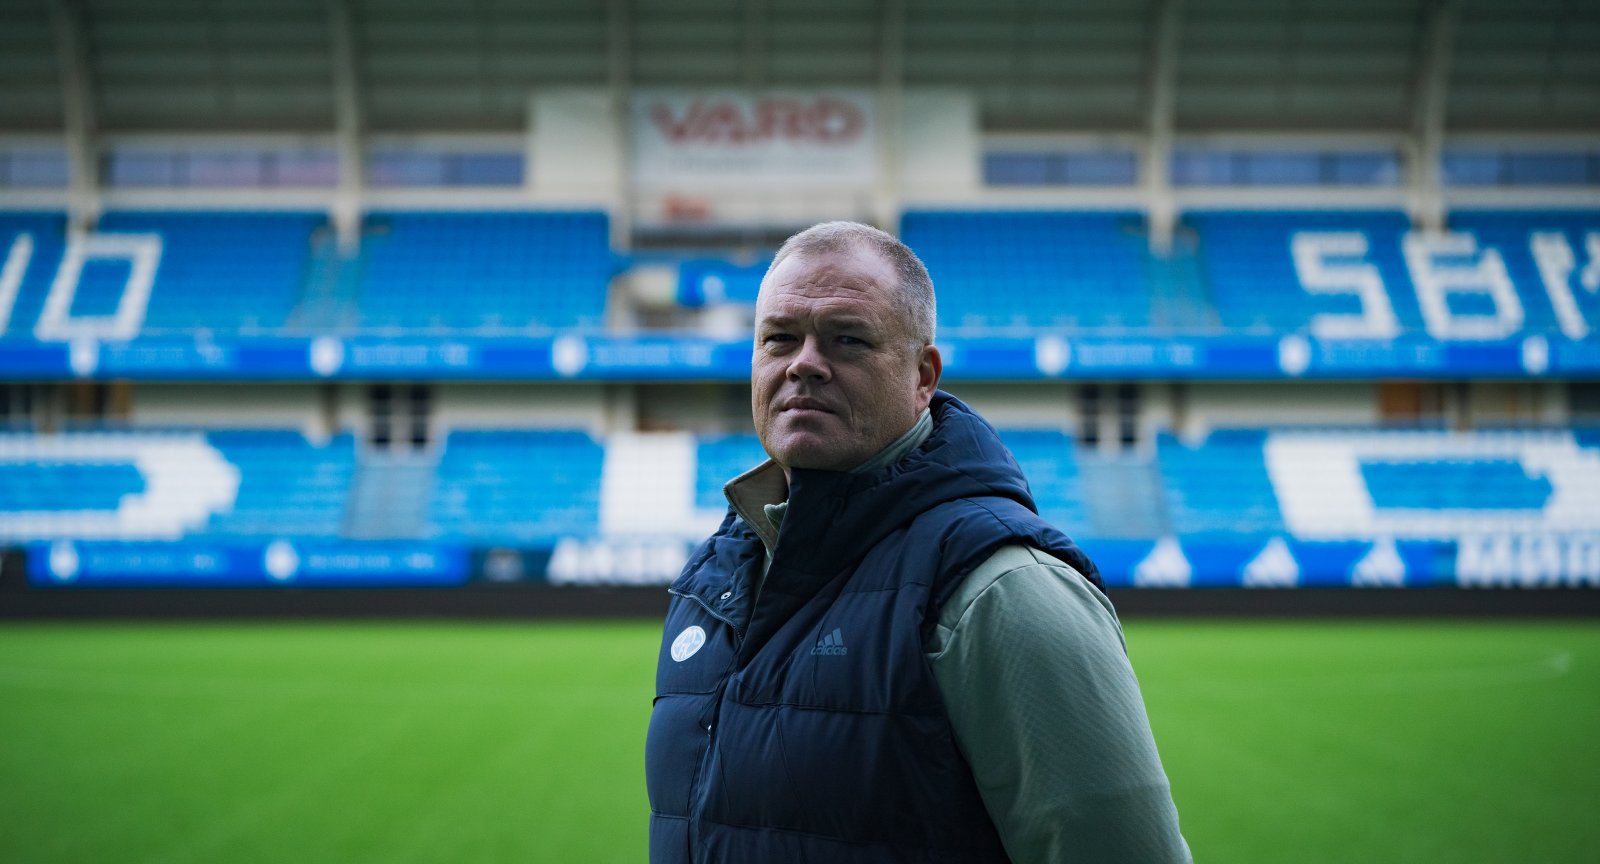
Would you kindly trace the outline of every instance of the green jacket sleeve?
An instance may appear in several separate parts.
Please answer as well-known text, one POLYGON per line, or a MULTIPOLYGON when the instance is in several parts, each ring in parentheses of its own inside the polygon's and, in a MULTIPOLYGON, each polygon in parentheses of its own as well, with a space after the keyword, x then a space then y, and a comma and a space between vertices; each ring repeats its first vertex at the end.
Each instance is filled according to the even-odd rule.
POLYGON ((1000 550, 968 577, 943 609, 927 654, 944 696, 956 740, 972 768, 985 804, 1012 859, 1017 862, 1186 862, 1191 861, 1125 646, 1120 625, 1107 599, 1069 566, 1038 550, 1013 545, 1000 550))

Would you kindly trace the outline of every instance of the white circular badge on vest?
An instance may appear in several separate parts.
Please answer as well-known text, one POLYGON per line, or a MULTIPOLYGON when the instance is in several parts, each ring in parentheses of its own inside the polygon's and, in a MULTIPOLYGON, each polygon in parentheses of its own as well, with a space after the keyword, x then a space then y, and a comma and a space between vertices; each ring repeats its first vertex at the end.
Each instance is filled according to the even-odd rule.
POLYGON ((697 653, 706 641, 706 633, 700 626, 692 625, 681 632, 674 641, 671 647, 671 655, 674 661, 682 662, 697 653))

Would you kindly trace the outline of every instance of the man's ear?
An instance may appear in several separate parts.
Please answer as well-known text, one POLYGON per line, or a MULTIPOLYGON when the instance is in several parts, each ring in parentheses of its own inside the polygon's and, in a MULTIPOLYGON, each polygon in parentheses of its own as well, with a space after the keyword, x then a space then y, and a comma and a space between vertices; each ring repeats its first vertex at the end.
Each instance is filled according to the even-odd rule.
POLYGON ((926 345, 920 351, 918 366, 918 379, 917 392, 919 411, 928 407, 937 388, 942 374, 942 356, 935 345, 926 345))

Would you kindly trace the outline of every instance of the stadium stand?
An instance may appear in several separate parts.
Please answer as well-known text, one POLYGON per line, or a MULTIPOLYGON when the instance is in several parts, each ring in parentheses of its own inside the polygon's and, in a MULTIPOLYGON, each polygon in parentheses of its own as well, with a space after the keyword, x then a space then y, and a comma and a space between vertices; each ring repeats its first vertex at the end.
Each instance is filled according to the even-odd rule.
POLYGON ((1027 477, 1039 512, 1046 519, 1069 533, 1084 534, 1089 525, 1087 509, 1091 497, 1082 485, 1072 439, 1055 430, 1003 430, 1000 435, 1027 477))
MULTIPOLYGON (((743 418, 750 312, 772 247, 793 230, 820 218, 859 218, 896 231, 926 260, 937 286, 947 385, 998 417, 1046 515, 1074 534, 1147 553, 1152 542, 1232 537, 1281 562, 1306 543, 1433 542, 1491 529, 1509 544, 1552 530, 1595 544, 1595 500, 1578 486, 1597 447, 1581 426, 1600 421, 1600 208, 1592 74, 1579 40, 1530 48, 1520 28, 1575 34, 1593 22, 1581 3, 1536 10, 1499 0, 1405 13, 1353 7, 1310 18, 1135 4, 1081 27, 1081 11, 936 4, 826 21, 834 46, 905 37, 889 78, 831 50, 776 61, 739 40, 689 40, 673 16, 642 16, 612 64, 559 58, 576 42, 536 10, 494 10, 481 24, 548 36, 551 62, 528 66, 526 46, 453 44, 395 54, 350 92, 302 86, 298 62, 267 69, 224 38, 168 44, 92 4, 65 18, 34 10, 13 21, 40 73, 18 80, 17 118, 0 146, 0 428, 114 432, 21 432, 0 471, 0 522, 10 543, 198 538, 197 546, 259 547, 287 534, 333 548, 447 549, 480 579, 486 546, 565 547, 589 574, 639 525, 669 548, 722 506, 721 484, 763 457, 743 418), (967 43, 972 22, 993 19, 1016 38, 967 43), (1181 39, 1101 39, 1154 26, 1181 39), (447 77, 488 57, 502 74, 447 77), (833 82, 839 89, 765 87, 789 79, 833 82), (91 110, 83 131, 64 126, 79 99, 91 110), (659 498, 681 514, 641 520, 659 498), (1373 428, 1293 430, 1311 420, 1373 428), (1055 63, 1064 45, 1090 63, 1055 63), (378 402, 373 385, 411 394, 378 402)), ((353 42, 423 39, 451 21, 446 6, 422 2, 401 21, 354 19, 353 42)), ((757 13, 729 31, 721 11, 704 11, 689 30, 758 37, 781 24, 757 13)), ((322 56, 335 41, 317 26, 285 36, 282 57, 322 56)), ((669 555, 617 578, 658 578, 669 555)))
MULTIPOLYGON (((309 213, 159 212, 112 212, 102 215, 96 230, 100 235, 151 234, 161 237, 161 258, 142 327, 146 331, 207 329, 220 330, 279 330, 285 325, 304 288, 312 231, 326 222, 326 215, 309 213)), ((111 296, 113 304, 126 281, 127 263, 106 267, 96 282, 86 270, 75 308, 91 297, 111 296)), ((109 309, 84 309, 85 314, 105 314, 109 309)))
MULTIPOLYGON (((926 260, 939 288, 941 325, 959 332, 1069 330, 1114 333, 1127 330, 1293 333, 1364 338, 1410 331, 1460 339, 1467 331, 1442 332, 1423 310, 1406 248, 1416 235, 1404 213, 1388 211, 1196 211, 1185 214, 1177 246, 1168 256, 1148 253, 1143 217, 1132 213, 996 211, 909 211, 901 232, 926 260), (1319 331, 1318 317, 1338 316, 1356 331, 1319 331), (1381 298, 1375 309, 1356 289, 1365 280, 1381 298)), ((324 215, 307 213, 111 211, 102 217, 92 237, 157 238, 155 275, 144 311, 124 334, 242 333, 500 331, 549 333, 597 328, 604 322, 609 279, 622 262, 610 249, 606 215, 593 212, 380 212, 367 215, 359 251, 347 261, 336 249, 324 215)), ((1483 268, 1498 255, 1517 301, 1505 319, 1507 331, 1548 332, 1583 340, 1600 311, 1600 211, 1459 211, 1449 217, 1452 231, 1424 259, 1452 284, 1434 312, 1470 320, 1503 312, 1481 282, 1463 284, 1450 268, 1483 268)), ((66 246, 61 214, 0 213, 0 244, 19 264, 0 287, 0 312, 8 312, 7 338, 34 336, 66 246)), ((677 262, 677 301, 685 309, 753 304, 767 260, 744 263, 701 256, 677 262)), ((133 253, 119 249, 85 256, 66 317, 109 319, 130 292, 133 253)), ((46 332, 42 338, 66 338, 64 328, 46 332)))
POLYGON ((249 536, 333 537, 340 534, 355 466, 355 447, 352 435, 340 434, 322 446, 311 445, 299 432, 280 430, 211 431, 206 438, 239 473, 238 493, 231 509, 212 517, 207 531, 214 535, 249 536))
POLYGON ((338 536, 354 464, 354 442, 350 435, 340 435, 323 445, 312 445, 300 432, 288 430, 205 431, 120 431, 0 434, 0 499, 8 503, 0 515, 0 537, 16 540, 48 540, 63 537, 101 537, 134 540, 186 537, 338 536))
POLYGON ((1262 455, 1266 432, 1258 430, 1215 431, 1200 445, 1188 446, 1169 434, 1158 436, 1157 458, 1166 495, 1165 503, 1173 530, 1180 535, 1216 533, 1282 533, 1283 522, 1262 455))
POLYGON ((1132 213, 948 211, 912 211, 902 217, 901 236, 923 258, 938 289, 940 325, 956 328, 1018 328, 1092 327, 1106 329, 1147 327, 1151 320, 1144 216, 1132 213))
POLYGON ((448 435, 438 469, 437 484, 430 505, 429 533, 439 537, 490 543, 553 543, 563 537, 591 538, 598 531, 603 447, 583 432, 569 431, 499 430, 477 431, 457 430, 448 435))
POLYGON ((26 252, 26 264, 0 275, 0 331, 0 338, 32 338, 34 325, 41 313, 65 245, 66 215, 61 213, 0 213, 0 254, 12 261, 22 261, 26 252))
POLYGON ((1320 539, 1372 539, 1386 535, 1442 540, 1480 534, 1515 532, 1551 534, 1600 531, 1600 451, 1570 430, 1494 430, 1469 433, 1439 430, 1278 431, 1265 438, 1261 451, 1285 527, 1292 535, 1320 539))
POLYGON ((1410 284, 1401 250, 1401 236, 1410 229, 1410 221, 1403 213, 1382 211, 1358 212, 1316 211, 1277 212, 1257 211, 1211 211, 1187 213, 1182 220, 1198 236, 1203 275, 1222 326, 1240 331, 1291 332, 1303 330, 1317 313, 1355 314, 1360 311, 1356 297, 1347 293, 1318 295, 1308 292, 1294 261, 1293 235, 1303 231, 1353 235, 1357 238, 1344 263, 1352 263, 1358 258, 1368 261, 1383 281, 1400 327, 1418 328, 1422 324, 1414 300, 1393 288, 1410 284))
POLYGON ((433 329, 573 329, 599 326, 604 315, 607 283, 614 269, 604 213, 429 213, 379 212, 367 216, 362 245, 360 291, 361 325, 368 328, 433 329))
POLYGON ((1524 308, 1528 329, 1559 331, 1576 340, 1590 335, 1589 321, 1600 321, 1600 211, 1509 211, 1462 210, 1448 214, 1449 229, 1476 236, 1478 247, 1497 249, 1524 308), (1565 290, 1550 291, 1550 282, 1565 283, 1565 290))
MULTIPOLYGON (((1042 515, 1076 536, 1159 536, 1167 526, 1180 537, 1285 535, 1306 540, 1404 538, 1444 539, 1510 526, 1529 531, 1600 531, 1600 433, 1544 430, 1464 432, 1350 429, 1224 429, 1191 443, 1163 433, 1153 460, 1164 495, 1136 500, 1158 512, 1096 513, 1118 499, 1127 474, 1087 472, 1072 438, 1058 431, 1028 429, 1000 433, 1028 478, 1042 515), (1113 524, 1148 526, 1137 533, 1103 529, 1113 524)), ((0 492, 10 504, 0 516, 0 536, 15 541, 45 540, 79 531, 130 539, 183 535, 194 537, 332 537, 348 535, 357 469, 356 445, 348 433, 314 445, 297 432, 282 430, 0 434, 0 492), (150 513, 132 499, 158 497, 177 515, 150 513)), ((450 433, 437 460, 423 459, 433 490, 419 537, 514 545, 550 545, 564 537, 589 538, 599 533, 605 445, 583 432, 555 430, 458 430, 450 433)), ((694 443, 693 507, 704 512, 724 509, 723 483, 766 458, 754 435, 700 436, 694 443)))
POLYGON ((767 458, 758 438, 752 434, 707 437, 699 438, 696 443, 695 506, 702 509, 724 509, 727 505, 722 489, 725 483, 741 473, 759 464, 767 458))

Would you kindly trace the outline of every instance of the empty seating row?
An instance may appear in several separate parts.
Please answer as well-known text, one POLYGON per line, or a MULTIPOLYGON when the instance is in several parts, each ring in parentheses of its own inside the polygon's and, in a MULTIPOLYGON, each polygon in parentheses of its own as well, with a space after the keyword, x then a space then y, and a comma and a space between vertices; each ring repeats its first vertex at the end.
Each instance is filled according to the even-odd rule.
MULTIPOLYGON (((1145 216, 1132 212, 911 211, 903 216, 900 233, 926 261, 939 292, 941 326, 977 330, 1060 328, 1123 331, 1212 319, 1176 313, 1167 297, 1174 292, 1212 310, 1224 330, 1314 333, 1332 317, 1343 334, 1381 336, 1408 330, 1446 338, 1486 338, 1530 330, 1587 339, 1600 319, 1600 210, 1456 211, 1448 216, 1449 236, 1424 235, 1399 211, 1291 211, 1193 211, 1181 217, 1180 235, 1194 237, 1169 259, 1150 256, 1145 216), (1166 283, 1192 271, 1199 285, 1179 291, 1166 283)), ((61 213, 0 213, 0 337, 65 339, 92 325, 114 338, 198 330, 274 331, 326 322, 383 330, 488 329, 548 331, 601 326, 609 279, 619 265, 610 250, 608 218, 600 212, 378 212, 366 215, 359 248, 352 258, 339 250, 323 213, 110 211, 83 237, 71 238, 61 213), (297 316, 297 310, 331 306, 340 314, 297 316)), ((686 306, 753 303, 766 263, 694 258, 679 268, 679 298, 686 306)))
POLYGON ((497 430, 452 432, 445 443, 429 508, 429 533, 439 537, 487 543, 518 544, 552 543, 563 537, 589 538, 597 532, 603 448, 585 433, 573 431, 497 430))
POLYGON ((551 213, 449 214, 379 213, 368 216, 361 251, 361 319, 364 326, 415 329, 438 328, 578 328, 599 326, 604 313, 607 285, 613 269, 606 216, 600 213, 551 213))
POLYGON ((937 288, 940 325, 959 328, 1067 327, 1088 328, 1141 328, 1149 326, 1151 296, 1146 264, 1148 255, 1144 216, 1134 213, 916 211, 903 215, 900 236, 923 259, 937 288))
MULTIPOLYGON (((1487 533, 1565 534, 1600 531, 1600 432, 1563 430, 1471 433, 1433 431, 1219 430, 1196 442, 1161 435, 1153 462, 1160 489, 1146 501, 1110 487, 1130 475, 1085 470, 1073 438, 1055 430, 1002 430, 1044 517, 1076 536, 1119 536, 1112 521, 1161 527, 1179 536, 1272 535, 1307 541, 1457 538, 1487 533)), ((143 539, 348 536, 361 496, 351 494, 363 470, 354 438, 346 433, 315 443, 293 430, 0 434, 0 543, 82 538, 143 539)), ((654 448, 651 454, 680 454, 670 466, 624 460, 630 472, 651 472, 639 482, 606 484, 608 447, 583 431, 515 429, 451 431, 431 467, 397 494, 413 494, 425 517, 402 535, 480 545, 551 546, 565 538, 590 539, 606 534, 662 535, 691 524, 681 514, 723 511, 722 484, 766 458, 753 434, 682 438, 686 449, 654 448), (620 509, 605 500, 606 491, 656 499, 620 509), (607 524, 601 515, 609 507, 640 521, 607 524)))
MULTIPOLYGON (((1052 328, 1115 330, 1131 328, 1205 326, 1213 317, 1225 330, 1268 333, 1305 331, 1349 338, 1386 337, 1409 331, 1447 339, 1498 338, 1520 332, 1559 332, 1573 339, 1587 338, 1600 318, 1600 211, 1462 211, 1450 215, 1447 235, 1414 231, 1409 216, 1398 211, 1304 210, 1286 211, 1198 210, 1182 214, 1176 250, 1166 258, 1151 256, 1144 217, 1138 213, 911 211, 902 217, 901 234, 926 262, 938 290, 940 326, 971 331, 1052 328)), ((679 267, 679 298, 686 305, 753 304, 765 265, 694 259, 679 267)))
POLYGON ((1289 212, 1223 211, 1187 213, 1182 222, 1196 237, 1202 272, 1221 323, 1225 328, 1275 332, 1319 329, 1318 317, 1340 316, 1344 335, 1384 336, 1408 330, 1448 339, 1495 338, 1525 331, 1560 332, 1574 339, 1587 338, 1600 318, 1600 210, 1503 212, 1462 210, 1449 214, 1446 235, 1415 231, 1406 215, 1396 211, 1300 211, 1289 212))
POLYGON ((73 538, 170 539, 186 536, 237 537, 287 536, 338 537, 355 468, 355 441, 348 433, 316 445, 295 431, 213 431, 207 432, 110 432, 37 435, 26 433, 0 434, 0 540, 16 541, 73 538))
POLYGON ((366 216, 360 250, 348 257, 332 240, 327 217, 322 213, 111 211, 101 216, 91 233, 71 239, 61 213, 0 213, 0 337, 62 339, 90 332, 110 339, 205 330, 228 332, 278 331, 297 326, 295 312, 304 305, 332 304, 348 311, 329 317, 362 327, 418 330, 504 328, 550 330, 599 326, 604 312, 608 282, 616 266, 610 250, 607 216, 599 212, 375 213, 366 216))

